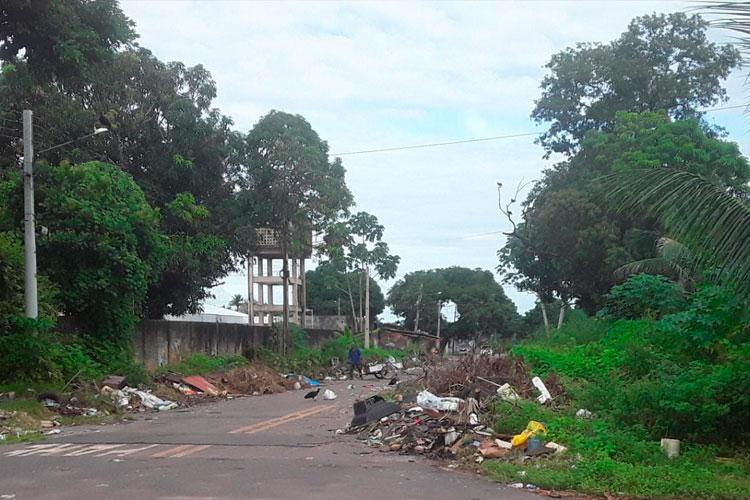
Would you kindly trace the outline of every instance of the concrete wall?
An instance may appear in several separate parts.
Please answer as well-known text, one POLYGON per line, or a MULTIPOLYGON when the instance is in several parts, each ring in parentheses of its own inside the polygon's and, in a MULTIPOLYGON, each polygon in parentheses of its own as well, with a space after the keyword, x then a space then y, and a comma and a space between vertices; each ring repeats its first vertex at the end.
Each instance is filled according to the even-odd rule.
POLYGON ((313 329, 343 331, 347 325, 347 316, 341 315, 314 315, 306 319, 306 325, 313 329))
MULTIPOLYGON (((175 363, 194 354, 221 355, 242 355, 248 350, 270 345, 273 337, 272 329, 267 326, 251 326, 246 324, 214 323, 156 320, 145 320, 138 326, 133 340, 136 360, 143 363, 149 371, 168 363, 175 363)), ((307 329, 310 345, 318 348, 325 342, 336 337, 338 332, 322 329, 307 329)))
POLYGON ((211 323, 156 320, 145 320, 139 326, 134 337, 134 348, 136 360, 144 363, 147 369, 153 369, 168 363, 173 363, 197 353, 212 355, 241 355, 250 348, 257 348, 269 344, 272 333, 269 327, 224 323, 211 323))

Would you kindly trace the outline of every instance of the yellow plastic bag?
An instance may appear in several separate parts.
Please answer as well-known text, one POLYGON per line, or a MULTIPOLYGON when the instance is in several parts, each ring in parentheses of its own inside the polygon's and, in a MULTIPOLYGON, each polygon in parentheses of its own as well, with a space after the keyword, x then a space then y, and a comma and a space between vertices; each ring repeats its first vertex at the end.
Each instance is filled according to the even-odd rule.
POLYGON ((525 445, 529 438, 537 434, 541 434, 546 435, 547 431, 545 424, 535 421, 530 421, 527 425, 526 429, 519 434, 513 436, 511 443, 513 447, 520 447, 525 445))

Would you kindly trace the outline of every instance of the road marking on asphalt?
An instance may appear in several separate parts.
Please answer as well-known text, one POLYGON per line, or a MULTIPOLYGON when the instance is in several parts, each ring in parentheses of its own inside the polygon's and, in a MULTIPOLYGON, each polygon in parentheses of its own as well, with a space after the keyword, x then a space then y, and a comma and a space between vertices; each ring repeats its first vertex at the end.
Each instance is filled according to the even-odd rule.
POLYGON ((150 455, 150 457, 155 458, 162 458, 171 457, 172 455, 188 449, 192 447, 192 445, 178 445, 180 446, 173 447, 150 455))
POLYGON ((172 455, 170 458, 180 458, 197 453, 210 447, 210 445, 195 445, 189 449, 172 455))
POLYGON ((320 406, 305 410, 293 413, 273 419, 256 423, 248 426, 243 427, 230 431, 229 434, 252 434, 276 427, 301 419, 306 418, 325 411, 328 411, 335 408, 334 404, 333 405, 320 406))
MULTIPOLYGON (((48 443, 44 444, 33 444, 17 450, 4 453, 6 457, 49 456, 76 457, 91 455, 98 457, 112 456, 121 457, 128 456, 160 446, 159 444, 141 445, 132 446, 128 444, 101 444, 48 443)), ((179 451, 183 448, 197 448, 191 451, 188 455, 206 448, 205 447, 192 445, 183 445, 179 451)), ((175 451, 171 447, 168 451, 175 451)))
POLYGON ((212 445, 181 445, 150 455, 151 458, 180 458, 197 453, 210 447, 212 445))

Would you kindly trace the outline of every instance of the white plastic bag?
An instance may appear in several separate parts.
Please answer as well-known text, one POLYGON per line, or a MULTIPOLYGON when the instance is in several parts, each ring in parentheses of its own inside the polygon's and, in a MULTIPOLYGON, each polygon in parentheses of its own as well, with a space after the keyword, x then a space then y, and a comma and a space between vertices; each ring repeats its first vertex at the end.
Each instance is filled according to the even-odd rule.
POLYGON ((419 392, 417 396, 417 405, 423 408, 433 409, 437 410, 440 404, 440 398, 428 391, 424 390, 419 392))
POLYGON ((532 384, 541 392, 537 399, 540 404, 544 404, 548 401, 552 399, 552 397, 542 380, 538 377, 534 377, 532 380, 532 384))
POLYGON ((326 400, 333 400, 337 398, 337 396, 332 390, 328 389, 326 389, 323 393, 323 399, 326 400))
POLYGON ((516 401, 520 399, 519 395, 516 392, 510 385, 511 384, 506 383, 499 387, 496 391, 500 398, 506 401, 516 401))

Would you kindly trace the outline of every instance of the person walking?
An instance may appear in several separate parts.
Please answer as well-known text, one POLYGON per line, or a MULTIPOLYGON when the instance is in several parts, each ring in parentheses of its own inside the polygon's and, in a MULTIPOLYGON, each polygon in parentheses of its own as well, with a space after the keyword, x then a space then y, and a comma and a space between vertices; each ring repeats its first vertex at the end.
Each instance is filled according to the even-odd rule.
POLYGON ((350 366, 349 375, 350 379, 354 379, 354 372, 355 368, 358 371, 360 378, 363 378, 362 372, 361 361, 361 352, 356 345, 352 345, 349 351, 348 356, 350 366))

